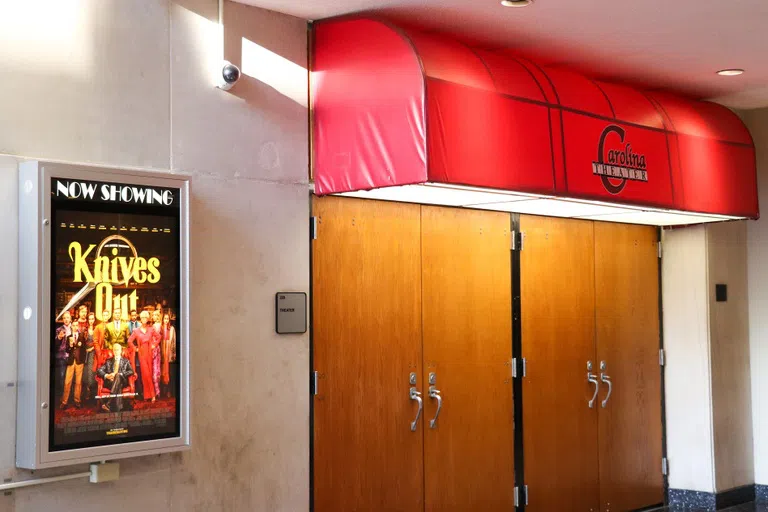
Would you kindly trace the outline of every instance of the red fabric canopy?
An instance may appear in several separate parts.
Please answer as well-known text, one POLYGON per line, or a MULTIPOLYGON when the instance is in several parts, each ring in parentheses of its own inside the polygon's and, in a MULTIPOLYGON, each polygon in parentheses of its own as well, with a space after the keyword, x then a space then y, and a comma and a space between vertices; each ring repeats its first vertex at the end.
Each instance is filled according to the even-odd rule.
POLYGON ((446 37, 399 29, 385 22, 366 18, 345 18, 315 24, 312 78, 315 192, 320 195, 426 182, 452 184, 743 217, 758 217, 755 150, 749 131, 732 111, 715 104, 593 80, 577 73, 546 67, 510 54, 477 50, 446 37))

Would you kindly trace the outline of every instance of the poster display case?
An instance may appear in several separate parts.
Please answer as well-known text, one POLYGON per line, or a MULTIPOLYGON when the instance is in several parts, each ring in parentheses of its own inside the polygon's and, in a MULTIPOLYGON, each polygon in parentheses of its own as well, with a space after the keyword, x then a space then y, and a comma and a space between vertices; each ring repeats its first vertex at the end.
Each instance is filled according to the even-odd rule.
POLYGON ((189 325, 189 182, 186 176, 34 161, 19 164, 19 328, 17 432, 17 467, 37 469, 175 451, 190 448, 189 325))

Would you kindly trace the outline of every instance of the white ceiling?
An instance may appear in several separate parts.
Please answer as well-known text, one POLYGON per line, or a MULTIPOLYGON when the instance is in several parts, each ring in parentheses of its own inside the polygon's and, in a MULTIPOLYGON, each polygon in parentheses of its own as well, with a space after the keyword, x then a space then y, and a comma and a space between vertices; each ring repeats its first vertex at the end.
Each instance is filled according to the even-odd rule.
POLYGON ((744 109, 768 106, 768 0, 536 0, 532 6, 524 8, 503 8, 497 0, 238 0, 245 3, 313 20, 359 11, 383 14, 396 20, 411 22, 427 28, 459 34, 470 42, 491 48, 509 48, 521 51, 548 63, 565 65, 588 71, 591 76, 634 82, 651 88, 668 88, 721 102, 731 107, 744 109), (736 77, 720 77, 714 72, 724 68, 745 68, 746 74, 736 77))

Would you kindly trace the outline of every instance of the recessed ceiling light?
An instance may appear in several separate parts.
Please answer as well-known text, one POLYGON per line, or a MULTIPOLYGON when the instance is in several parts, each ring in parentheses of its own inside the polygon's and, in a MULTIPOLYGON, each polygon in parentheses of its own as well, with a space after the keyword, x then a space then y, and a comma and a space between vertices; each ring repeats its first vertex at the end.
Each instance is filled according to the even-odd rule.
POLYGON ((502 0, 500 5, 507 7, 524 7, 528 6, 533 3, 533 0, 502 0))
POLYGON ((717 70, 717 74, 723 76, 736 76, 740 75, 744 73, 744 69, 726 69, 718 71, 717 70))

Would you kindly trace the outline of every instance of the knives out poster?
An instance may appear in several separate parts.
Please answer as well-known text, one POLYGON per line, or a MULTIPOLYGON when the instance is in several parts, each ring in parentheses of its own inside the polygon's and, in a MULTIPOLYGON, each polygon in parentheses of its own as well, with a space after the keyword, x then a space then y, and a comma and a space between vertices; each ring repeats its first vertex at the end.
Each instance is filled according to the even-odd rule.
POLYGON ((54 451, 179 436, 180 354, 185 334, 180 329, 180 241, 179 190, 55 178, 51 182, 51 288, 50 449, 54 451))

